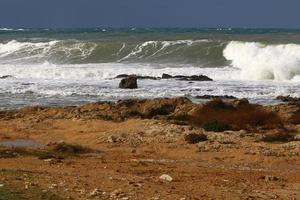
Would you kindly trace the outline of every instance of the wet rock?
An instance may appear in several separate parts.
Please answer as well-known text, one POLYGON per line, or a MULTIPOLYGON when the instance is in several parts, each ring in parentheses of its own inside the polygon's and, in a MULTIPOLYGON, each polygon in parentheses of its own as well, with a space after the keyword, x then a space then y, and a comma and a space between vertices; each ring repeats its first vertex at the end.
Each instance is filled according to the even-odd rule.
POLYGON ((156 80, 161 78, 157 77, 147 76, 135 75, 121 74, 119 76, 118 74, 115 78, 115 79, 122 78, 127 78, 131 76, 134 76, 138 79, 149 79, 156 80))
POLYGON ((0 79, 4 79, 13 78, 13 76, 9 75, 3 75, 5 76, 1 76, 0 79))
POLYGON ((229 95, 220 95, 222 96, 216 95, 200 95, 202 96, 197 96, 194 98, 201 99, 216 99, 214 98, 223 99, 237 99, 236 97, 229 95))
POLYGON ((119 88, 124 89, 134 89, 138 88, 137 81, 137 77, 133 75, 130 76, 121 80, 121 82, 119 84, 119 88))
POLYGON ((172 79, 170 78, 178 79, 184 81, 213 81, 212 79, 207 76, 203 75, 194 75, 190 76, 178 75, 173 76, 165 73, 163 74, 162 75, 162 79, 172 79))
POLYGON ((194 76, 185 77, 180 79, 180 80, 189 81, 213 81, 212 79, 207 76, 203 75, 196 76, 198 75, 192 75, 194 76))
POLYGON ((202 133, 198 134, 194 133, 190 133, 186 135, 185 134, 184 138, 186 142, 190 144, 194 144, 199 143, 199 142, 208 140, 206 135, 202 133))
POLYGON ((168 74, 164 73, 162 75, 162 79, 169 79, 174 77, 168 74))
POLYGON ((300 103, 300 98, 295 97, 291 97, 290 95, 286 96, 277 96, 276 98, 277 100, 281 100, 283 102, 296 103, 300 103))
POLYGON ((159 179, 166 182, 172 182, 173 180, 173 179, 170 175, 164 174, 160 176, 159 179))

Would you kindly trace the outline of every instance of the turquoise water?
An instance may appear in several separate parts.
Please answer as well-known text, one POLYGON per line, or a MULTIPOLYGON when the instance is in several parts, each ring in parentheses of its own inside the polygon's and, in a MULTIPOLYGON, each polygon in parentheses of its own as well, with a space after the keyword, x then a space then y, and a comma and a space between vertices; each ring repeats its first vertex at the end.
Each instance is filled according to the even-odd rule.
POLYGON ((12 75, 7 79, 0 79, 0 108, 21 107, 27 105, 71 105, 100 100, 115 100, 127 98, 147 98, 175 96, 187 96, 197 102, 196 95, 231 95, 248 98, 252 101, 262 103, 275 103, 274 98, 278 95, 286 95, 299 96, 300 64, 300 30, 276 29, 236 29, 232 28, 206 29, 143 29, 139 28, 121 29, 102 28, 80 29, 14 29, 0 28, 0 76, 12 75), (192 83, 173 80, 143 80, 139 82, 140 88, 136 90, 119 90, 117 86, 119 81, 111 78, 124 73, 131 73, 150 76, 160 76, 164 73, 175 75, 207 75, 214 79, 214 82, 196 82, 192 83))

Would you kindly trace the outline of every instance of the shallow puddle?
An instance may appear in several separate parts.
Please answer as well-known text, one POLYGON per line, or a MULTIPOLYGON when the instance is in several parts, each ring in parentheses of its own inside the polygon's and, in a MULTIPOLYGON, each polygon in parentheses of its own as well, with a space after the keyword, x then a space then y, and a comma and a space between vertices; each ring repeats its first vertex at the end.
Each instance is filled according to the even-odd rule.
POLYGON ((0 141, 0 146, 9 147, 25 147, 34 148, 38 148, 43 146, 42 144, 30 139, 17 139, 15 140, 6 140, 0 141))

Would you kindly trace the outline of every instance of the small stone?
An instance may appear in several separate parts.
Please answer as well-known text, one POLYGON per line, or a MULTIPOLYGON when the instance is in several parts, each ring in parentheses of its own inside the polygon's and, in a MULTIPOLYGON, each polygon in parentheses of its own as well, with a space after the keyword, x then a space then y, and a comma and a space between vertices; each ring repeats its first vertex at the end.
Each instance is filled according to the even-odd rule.
POLYGON ((110 196, 113 197, 120 197, 122 195, 122 191, 120 190, 113 190, 115 191, 111 192, 110 196))
POLYGON ((95 197, 100 195, 103 193, 98 189, 97 188, 95 189, 89 193, 90 198, 91 197, 95 197))
POLYGON ((108 142, 112 143, 116 143, 117 142, 117 138, 114 136, 109 136, 107 140, 108 142))
POLYGON ((170 182, 174 181, 173 180, 173 179, 170 175, 164 174, 160 176, 159 179, 163 181, 170 182))
POLYGON ((51 184, 49 188, 52 189, 56 188, 57 186, 57 184, 51 184))
POLYGON ((281 180, 281 178, 276 176, 272 176, 266 175, 267 176, 263 176, 262 179, 263 179, 267 182, 272 181, 277 181, 281 180))
POLYGON ((296 135, 293 137, 293 141, 300 141, 300 135, 296 135))
POLYGON ((4 187, 4 184, 0 184, 0 187, 4 187))
POLYGON ((25 190, 28 190, 29 188, 30 183, 26 182, 25 183, 25 187, 24 185, 25 190))

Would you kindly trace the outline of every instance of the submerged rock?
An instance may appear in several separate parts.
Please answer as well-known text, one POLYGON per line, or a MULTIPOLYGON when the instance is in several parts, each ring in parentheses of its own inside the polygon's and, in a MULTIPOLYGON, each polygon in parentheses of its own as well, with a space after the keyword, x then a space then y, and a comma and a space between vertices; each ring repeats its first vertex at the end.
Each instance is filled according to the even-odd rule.
POLYGON ((128 76, 127 78, 122 79, 120 83, 119 84, 119 88, 124 89, 134 89, 138 88, 137 81, 137 77, 134 75, 130 75, 132 76, 128 76))

